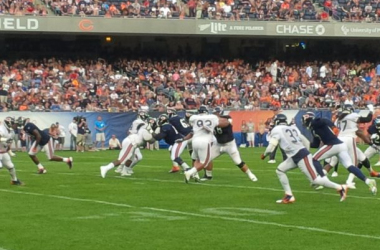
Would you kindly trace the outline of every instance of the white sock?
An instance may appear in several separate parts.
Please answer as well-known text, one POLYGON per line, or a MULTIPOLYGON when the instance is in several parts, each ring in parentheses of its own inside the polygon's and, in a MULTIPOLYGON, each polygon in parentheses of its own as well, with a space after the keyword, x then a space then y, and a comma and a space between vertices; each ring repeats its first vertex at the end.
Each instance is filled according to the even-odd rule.
POLYGON ((17 178, 15 168, 11 168, 10 170, 9 168, 9 171, 12 181, 17 181, 17 178))
POLYGON ((184 170, 191 168, 190 167, 188 164, 184 162, 181 166, 183 169, 184 170))
POLYGON ((284 172, 278 171, 276 171, 276 173, 281 184, 284 190, 287 195, 292 195, 293 197, 292 191, 290 186, 288 177, 287 176, 284 172))
POLYGON ((365 181, 365 184, 369 185, 371 179, 367 178, 365 181))
POLYGON ((352 173, 350 173, 346 182, 347 183, 352 183, 355 177, 356 176, 352 173))
POLYGON ((206 170, 206 176, 211 177, 212 177, 212 171, 206 170))
POLYGON ((257 177, 249 170, 251 169, 247 169, 245 173, 247 174, 250 179, 253 179, 257 177))
POLYGON ((42 164, 40 163, 37 165, 38 169, 43 169, 44 168, 42 164))
POLYGON ((189 170, 188 171, 190 175, 191 176, 198 172, 196 168, 194 167, 189 170))
POLYGON ((62 161, 67 163, 69 160, 69 158, 64 157, 63 159, 64 160, 62 161))
POLYGON ((110 163, 107 165, 106 166, 107 171, 108 171, 115 167, 116 166, 112 163, 110 163))
POLYGON ((340 190, 341 189, 341 185, 338 184, 331 181, 327 178, 327 176, 322 177, 318 176, 317 177, 314 181, 315 184, 321 185, 327 187, 327 188, 331 188, 336 190, 340 190))

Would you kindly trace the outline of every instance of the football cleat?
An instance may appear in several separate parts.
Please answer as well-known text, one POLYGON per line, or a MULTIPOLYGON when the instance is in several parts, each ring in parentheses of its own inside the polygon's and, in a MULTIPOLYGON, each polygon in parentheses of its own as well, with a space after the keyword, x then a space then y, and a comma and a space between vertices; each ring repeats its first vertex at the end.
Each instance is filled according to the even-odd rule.
POLYGON ((11 185, 25 185, 18 179, 15 181, 11 181, 11 185))
POLYGON ((47 173, 47 170, 44 168, 39 168, 37 173, 39 174, 43 174, 47 173))
POLYGON ((132 168, 128 167, 124 168, 127 170, 125 171, 131 175, 135 173, 134 172, 132 168))
POLYGON ((370 175, 371 177, 375 177, 379 178, 380 177, 380 173, 377 172, 373 170, 370 172, 370 175))
POLYGON ((121 173, 123 169, 123 165, 120 165, 116 168, 115 173, 121 173))
POLYGON ((131 174, 127 171, 122 171, 121 174, 121 176, 126 177, 124 176, 129 176, 133 175, 131 174))
POLYGON ((338 173, 334 171, 331 175, 331 177, 338 177, 338 173))
POLYGON ((277 163, 276 162, 276 160, 272 159, 273 160, 269 160, 268 163, 273 164, 277 163))
POLYGON ((258 181, 258 179, 254 174, 251 179, 250 177, 251 181, 256 182, 258 181))
POLYGON ((368 185, 370 190, 373 195, 376 195, 377 193, 376 181, 372 179, 371 179, 368 185))
POLYGON ((100 169, 101 174, 102 178, 105 178, 107 171, 107 170, 106 166, 101 166, 100 169))
POLYGON ((348 186, 346 185, 341 185, 341 190, 338 191, 338 194, 339 192, 341 198, 340 201, 341 202, 345 200, 347 196, 348 188, 348 186))
POLYGON ((74 158, 70 157, 69 156, 67 164, 69 167, 69 169, 72 169, 73 163, 73 159, 74 158))
POLYGON ((198 172, 196 173, 191 176, 194 180, 196 182, 200 182, 200 178, 198 172))
POLYGON ((188 183, 191 177, 190 172, 191 171, 186 170, 184 173, 185 179, 185 183, 188 183))
POLYGON ((380 161, 379 161, 375 164, 373 165, 375 166, 380 166, 380 161))
POLYGON ((207 176, 206 174, 199 180, 203 182, 205 181, 209 181, 212 180, 213 177, 211 176, 207 176))
POLYGON ((180 167, 177 166, 173 166, 171 170, 170 169, 169 173, 176 173, 180 171, 180 167))
POLYGON ((277 200, 276 203, 281 204, 287 204, 294 203, 295 201, 295 199, 293 195, 289 195, 285 194, 284 198, 280 200, 277 200))

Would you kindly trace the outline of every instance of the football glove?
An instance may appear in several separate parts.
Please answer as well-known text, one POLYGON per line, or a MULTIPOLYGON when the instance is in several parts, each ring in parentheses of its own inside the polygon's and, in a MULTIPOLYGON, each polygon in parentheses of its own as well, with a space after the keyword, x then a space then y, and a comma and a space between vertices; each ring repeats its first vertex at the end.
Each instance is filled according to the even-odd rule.
POLYGON ((13 140, 14 139, 9 139, 5 142, 8 144, 12 144, 13 140))
POLYGON ((373 148, 378 152, 380 152, 380 147, 374 144, 372 144, 371 147, 373 148))
POLYGON ((369 111, 373 113, 374 112, 374 108, 373 104, 368 104, 367 107, 369 110, 369 111))

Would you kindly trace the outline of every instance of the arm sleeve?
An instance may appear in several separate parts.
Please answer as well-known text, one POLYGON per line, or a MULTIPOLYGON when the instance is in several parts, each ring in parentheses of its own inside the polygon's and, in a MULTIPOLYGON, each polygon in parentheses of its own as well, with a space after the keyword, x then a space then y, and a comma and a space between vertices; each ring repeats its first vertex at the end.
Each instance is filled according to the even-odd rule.
POLYGON ((160 140, 166 137, 166 133, 165 131, 161 131, 161 132, 157 134, 155 133, 152 134, 153 138, 156 140, 160 140))
POLYGON ((373 116, 372 112, 369 112, 367 116, 366 117, 362 117, 360 116, 357 121, 359 123, 367 123, 372 121, 373 116))
POLYGON ((319 148, 319 146, 321 142, 321 140, 317 137, 313 137, 313 139, 311 143, 310 144, 310 148, 319 148))

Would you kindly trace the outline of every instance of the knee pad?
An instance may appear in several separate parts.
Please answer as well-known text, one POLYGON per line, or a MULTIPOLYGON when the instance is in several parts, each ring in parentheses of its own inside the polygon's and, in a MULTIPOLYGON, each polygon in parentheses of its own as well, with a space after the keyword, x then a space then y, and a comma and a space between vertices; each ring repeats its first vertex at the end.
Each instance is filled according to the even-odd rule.
POLYGON ((244 167, 245 163, 243 160, 241 163, 237 165, 240 169, 241 168, 244 167))

